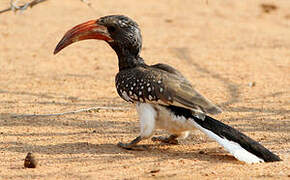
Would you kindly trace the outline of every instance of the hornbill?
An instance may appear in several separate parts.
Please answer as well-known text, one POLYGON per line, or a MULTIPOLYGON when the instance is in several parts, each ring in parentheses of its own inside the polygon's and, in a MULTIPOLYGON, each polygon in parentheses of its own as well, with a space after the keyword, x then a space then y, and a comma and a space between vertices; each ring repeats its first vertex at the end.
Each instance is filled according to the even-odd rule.
POLYGON ((117 146, 127 149, 135 149, 140 141, 151 137, 155 128, 167 129, 171 135, 167 137, 153 137, 152 141, 163 141, 161 142, 176 144, 179 137, 187 137, 189 132, 197 128, 208 136, 216 141, 236 158, 247 163, 266 162, 280 161, 281 159, 257 142, 235 129, 207 115, 210 114, 218 114, 222 110, 195 90, 189 81, 176 69, 166 64, 147 65, 144 61, 140 54, 142 46, 142 38, 140 30, 137 23, 128 17, 121 15, 111 15, 102 17, 96 20, 92 20, 81 24, 74 27, 65 34, 54 50, 54 54, 59 53, 62 49, 75 42, 88 39, 96 39, 106 41, 116 53, 118 57, 119 72, 117 74, 115 80, 116 89, 120 97, 127 101, 135 104, 140 120, 140 135, 128 143, 119 142, 117 146))

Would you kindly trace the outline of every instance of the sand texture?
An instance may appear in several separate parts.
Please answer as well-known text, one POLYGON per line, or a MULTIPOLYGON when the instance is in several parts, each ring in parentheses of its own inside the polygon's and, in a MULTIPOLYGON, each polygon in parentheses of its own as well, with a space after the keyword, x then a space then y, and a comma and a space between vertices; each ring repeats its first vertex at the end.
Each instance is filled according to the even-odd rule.
MULTIPOLYGON (((12 11, 0 14, 0 179, 225 179, 286 179, 290 177, 290 0, 265 1, 249 0, 239 1, 225 0, 221 1, 211 0, 157 0, 136 1, 130 0, 91 0, 91 7, 78 0, 50 0, 21 12, 13 13, 12 11), (180 145, 171 146, 146 140, 141 143, 148 146, 148 151, 129 151, 121 149, 116 146, 119 141, 128 142, 139 134, 139 124, 135 108, 118 97, 115 87, 115 75, 118 71, 117 56, 105 42, 90 40, 76 43, 66 48, 57 55, 53 55, 53 50, 66 31, 76 25, 85 21, 109 14, 124 14, 136 20, 142 29, 143 47, 141 54, 148 64, 163 62, 171 65, 180 70, 194 85, 197 90, 221 107, 225 112, 214 117, 248 135, 281 157, 283 162, 256 164, 251 165, 239 162, 217 144, 198 131, 194 132, 186 139, 180 141, 180 145), (92 107, 108 107, 106 109, 56 116, 48 116, 22 117, 28 114, 46 114, 67 112, 92 107), (33 169, 24 168, 24 158, 28 152, 32 152, 38 161, 37 167, 33 169), (112 106, 118 109, 111 110, 112 106)), ((9 7, 9 0, 1 0, 0 5, 1 10, 9 7)), ((168 135, 164 130, 156 130, 156 135, 168 135)))

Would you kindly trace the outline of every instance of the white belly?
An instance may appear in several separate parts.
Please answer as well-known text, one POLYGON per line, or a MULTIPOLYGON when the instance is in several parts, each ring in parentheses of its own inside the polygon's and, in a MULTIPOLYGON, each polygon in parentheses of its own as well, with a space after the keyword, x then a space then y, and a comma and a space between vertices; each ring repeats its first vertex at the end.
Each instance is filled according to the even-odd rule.
POLYGON ((154 108, 158 109, 158 113, 156 119, 156 128, 164 129, 168 131, 173 134, 180 135, 184 133, 186 131, 194 130, 195 129, 191 122, 184 117, 182 116, 177 116, 167 110, 165 107, 155 105, 154 108))

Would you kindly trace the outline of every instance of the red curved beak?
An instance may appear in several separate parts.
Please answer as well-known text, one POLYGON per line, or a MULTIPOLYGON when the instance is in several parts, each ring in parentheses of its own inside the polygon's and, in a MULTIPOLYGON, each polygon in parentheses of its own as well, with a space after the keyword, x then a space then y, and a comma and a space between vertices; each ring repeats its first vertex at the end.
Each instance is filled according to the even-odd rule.
POLYGON ((109 42, 113 41, 113 39, 111 38, 109 33, 106 27, 97 23, 97 20, 90 20, 90 21, 80 24, 74 27, 68 31, 57 45, 54 51, 54 54, 56 54, 64 48, 73 43, 79 41, 89 39, 94 39, 103 40, 109 42))

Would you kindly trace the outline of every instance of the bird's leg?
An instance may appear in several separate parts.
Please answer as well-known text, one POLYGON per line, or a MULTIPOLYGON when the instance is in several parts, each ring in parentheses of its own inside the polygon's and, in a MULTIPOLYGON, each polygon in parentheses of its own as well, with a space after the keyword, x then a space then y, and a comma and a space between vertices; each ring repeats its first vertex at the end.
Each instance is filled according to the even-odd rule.
POLYGON ((129 150, 145 150, 147 149, 146 146, 137 146, 137 145, 141 140, 149 138, 152 134, 155 128, 155 122, 156 112, 152 105, 143 103, 139 103, 135 106, 137 107, 137 111, 139 115, 140 123, 140 135, 133 140, 129 143, 125 143, 119 142, 118 145, 120 147, 129 150))
POLYGON ((146 149, 145 146, 137 146, 137 145, 143 138, 140 136, 137 137, 130 142, 129 143, 125 143, 119 142, 117 145, 122 148, 129 150, 144 150, 146 149))
POLYGON ((151 140, 155 142, 158 141, 168 144, 176 145, 178 144, 178 140, 177 139, 178 135, 172 134, 174 135, 170 135, 169 137, 158 136, 156 137, 152 137, 151 140))

